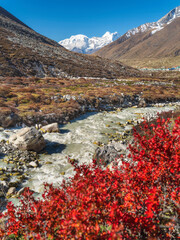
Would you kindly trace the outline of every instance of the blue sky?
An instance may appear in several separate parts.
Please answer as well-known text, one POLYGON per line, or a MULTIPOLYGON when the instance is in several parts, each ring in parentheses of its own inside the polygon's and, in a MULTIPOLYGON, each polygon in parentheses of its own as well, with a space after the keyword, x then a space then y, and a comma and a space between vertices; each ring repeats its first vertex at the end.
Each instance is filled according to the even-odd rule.
POLYGON ((149 0, 151 1, 143 0, 108 0, 110 1, 102 0, 29 0, 0 0, 0 5, 10 12, 22 21, 38 32, 54 40, 59 41, 76 34, 84 34, 89 37, 96 36, 102 36, 107 31, 113 32, 117 31, 122 35, 128 30, 147 22, 152 22, 158 20, 172 9, 180 5, 180 0, 149 0))

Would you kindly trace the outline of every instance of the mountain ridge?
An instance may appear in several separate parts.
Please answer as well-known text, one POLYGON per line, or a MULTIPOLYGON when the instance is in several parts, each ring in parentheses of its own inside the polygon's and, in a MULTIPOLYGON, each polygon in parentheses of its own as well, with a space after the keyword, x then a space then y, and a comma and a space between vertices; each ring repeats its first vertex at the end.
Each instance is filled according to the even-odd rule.
POLYGON ((3 16, 8 18, 14 21, 15 21, 20 24, 25 26, 26 27, 30 28, 31 29, 30 27, 25 24, 17 18, 10 13, 5 9, 0 6, 0 16, 3 16))
POLYGON ((140 72, 130 67, 125 66, 117 61, 112 61, 98 57, 91 56, 70 52, 56 42, 36 32, 27 26, 11 14, 2 8, 0 10, 0 29, 1 33, 0 38, 0 76, 32 76, 45 77, 49 76, 58 77, 89 77, 110 78, 114 78, 122 76, 130 76, 139 75, 140 72))
MULTIPOLYGON (((157 22, 149 23, 144 24, 127 32, 117 40, 94 53, 95 55, 115 60, 119 60, 129 65, 136 67, 141 66, 141 67, 148 66, 154 66, 153 61, 159 59, 159 61, 157 61, 157 65, 162 67, 165 65, 163 60, 161 65, 161 58, 169 58, 175 57, 179 55, 180 49, 180 35, 179 31, 180 19, 180 7, 176 7, 159 20, 157 22), (169 41, 170 38, 173 41, 169 41), (159 42, 156 41, 157 38, 159 42), (165 32, 168 31, 168 33, 165 32), (167 42, 167 44, 164 43, 167 42)), ((167 59, 166 64, 171 66, 171 60, 167 59)), ((176 64, 178 64, 179 59, 177 59, 176 64)))

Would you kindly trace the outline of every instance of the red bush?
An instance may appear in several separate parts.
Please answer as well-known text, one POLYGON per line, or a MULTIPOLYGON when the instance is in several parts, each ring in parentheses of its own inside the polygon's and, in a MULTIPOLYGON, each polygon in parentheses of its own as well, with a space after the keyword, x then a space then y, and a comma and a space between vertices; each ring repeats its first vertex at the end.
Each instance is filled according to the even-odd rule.
POLYGON ((7 207, 8 210, 5 216, 8 220, 5 229, 1 229, 1 237, 8 236, 14 234, 15 239, 22 237, 26 239, 124 239, 132 240, 137 239, 178 239, 178 221, 180 213, 179 208, 180 203, 179 186, 180 137, 180 117, 178 117, 171 131, 171 125, 169 120, 157 120, 157 124, 149 126, 145 121, 143 127, 144 134, 142 136, 135 131, 134 138, 134 144, 130 146, 130 155, 128 161, 123 159, 121 168, 116 166, 113 170, 101 168, 95 162, 91 165, 75 166, 76 173, 70 182, 64 182, 60 188, 55 188, 51 185, 46 185, 42 200, 35 200, 32 192, 28 189, 24 192, 21 201, 21 206, 17 209, 10 202, 7 207))

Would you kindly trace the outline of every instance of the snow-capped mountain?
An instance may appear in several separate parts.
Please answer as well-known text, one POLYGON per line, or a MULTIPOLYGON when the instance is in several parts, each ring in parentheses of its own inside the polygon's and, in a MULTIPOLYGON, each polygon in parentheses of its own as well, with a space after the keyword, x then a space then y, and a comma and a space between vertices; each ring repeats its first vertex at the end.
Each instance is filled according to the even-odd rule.
POLYGON ((114 41, 120 37, 118 33, 116 32, 113 33, 107 32, 101 37, 96 37, 88 38, 87 36, 80 34, 71 36, 69 39, 66 39, 59 42, 59 44, 66 48, 67 49, 75 52, 87 54, 90 54, 100 49, 110 43, 114 41))
MULTIPOLYGON (((116 32, 113 33, 107 32, 101 37, 96 37, 88 38, 87 36, 80 34, 71 36, 70 38, 60 41, 59 44, 69 50, 80 53, 91 54, 97 51, 116 40, 121 36, 116 32)), ((172 10, 167 14, 159 20, 157 22, 147 23, 144 24, 136 28, 134 28, 126 32, 122 37, 122 41, 124 41, 137 34, 138 33, 142 33, 147 32, 151 30, 152 35, 161 30, 168 24, 169 24, 174 20, 179 17, 180 17, 180 5, 172 10)))
POLYGON ((172 10, 158 21, 159 24, 169 24, 175 19, 179 17, 180 17, 180 6, 177 7, 172 10))
POLYGON ((174 20, 179 17, 180 17, 180 5, 172 10, 167 14, 159 20, 157 22, 147 23, 140 26, 136 28, 130 30, 126 33, 126 37, 129 38, 133 35, 134 35, 141 32, 141 33, 146 32, 152 29, 152 32, 150 33, 154 34, 158 31, 162 30, 166 25, 167 24, 169 24, 174 20))

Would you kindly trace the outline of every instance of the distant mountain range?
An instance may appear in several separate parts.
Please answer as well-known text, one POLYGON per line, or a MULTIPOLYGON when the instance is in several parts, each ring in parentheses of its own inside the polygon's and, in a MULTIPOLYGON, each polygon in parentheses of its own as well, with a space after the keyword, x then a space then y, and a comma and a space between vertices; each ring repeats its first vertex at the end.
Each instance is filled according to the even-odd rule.
POLYGON ((107 58, 121 61, 129 65, 134 66, 142 67, 147 66, 152 67, 159 66, 159 67, 175 65, 180 65, 180 6, 174 9, 167 14, 156 22, 144 24, 127 32, 122 36, 112 43, 104 47, 95 53, 96 55, 107 58))
POLYGON ((125 66, 119 62, 112 61, 107 59, 103 59, 99 57, 80 54, 78 53, 70 52, 56 42, 46 37, 41 35, 33 30, 14 16, 0 6, 0 76, 28 76, 49 77, 47 76, 56 77, 89 77, 112 78, 123 76, 136 76, 140 74, 138 70, 125 66))
POLYGON ((61 41, 58 43, 70 51, 79 52, 77 53, 91 54, 105 46, 110 43, 114 41, 120 37, 118 33, 116 32, 113 33, 107 32, 101 37, 96 37, 88 38, 87 36, 80 34, 71 36, 70 38, 61 41))

